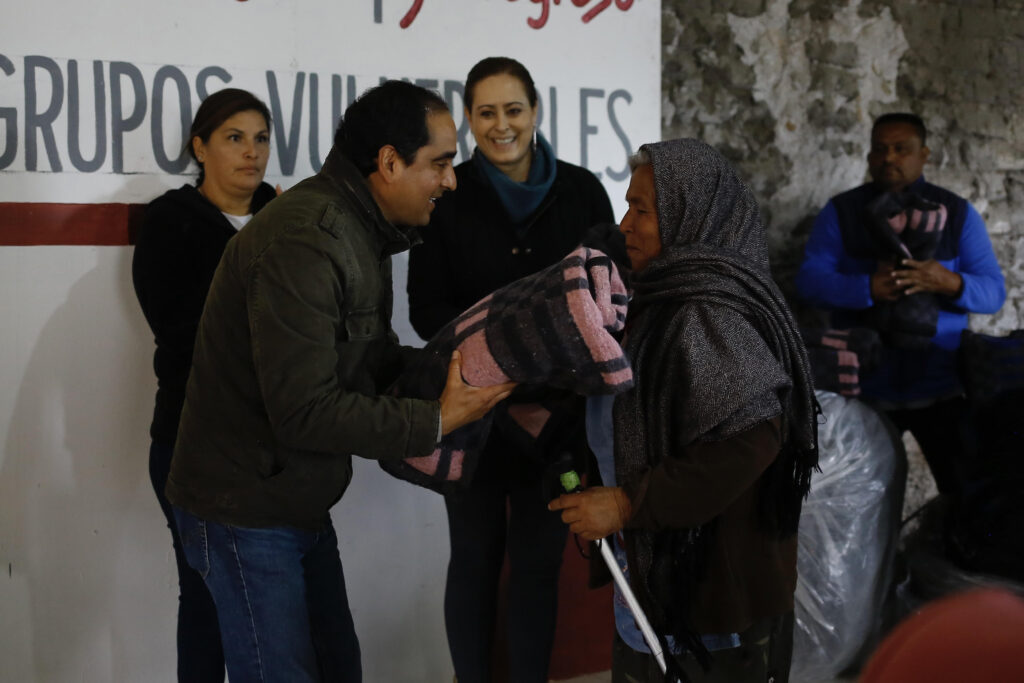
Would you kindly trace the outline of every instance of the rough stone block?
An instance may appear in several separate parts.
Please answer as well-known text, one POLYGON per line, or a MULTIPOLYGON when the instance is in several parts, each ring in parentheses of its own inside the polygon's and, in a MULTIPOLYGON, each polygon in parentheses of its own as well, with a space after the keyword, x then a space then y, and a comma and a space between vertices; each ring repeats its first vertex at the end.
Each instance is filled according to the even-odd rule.
POLYGON ((731 2, 722 4, 727 6, 729 11, 733 14, 744 17, 751 17, 758 16, 764 13, 765 9, 765 0, 731 0, 731 2))
POLYGON ((995 12, 993 1, 975 3, 970 0, 965 0, 960 12, 961 24, 961 34, 966 38, 983 38, 990 39, 997 38, 1004 34, 1005 28, 1005 12, 995 12))
POLYGON ((819 62, 842 67, 852 68, 858 66, 858 45, 853 42, 837 42, 830 40, 810 40, 805 45, 805 49, 808 59, 812 62, 819 62))
POLYGON ((812 68, 810 90, 843 97, 845 99, 856 99, 859 91, 859 80, 856 74, 848 69, 833 66, 823 63, 819 63, 812 68))

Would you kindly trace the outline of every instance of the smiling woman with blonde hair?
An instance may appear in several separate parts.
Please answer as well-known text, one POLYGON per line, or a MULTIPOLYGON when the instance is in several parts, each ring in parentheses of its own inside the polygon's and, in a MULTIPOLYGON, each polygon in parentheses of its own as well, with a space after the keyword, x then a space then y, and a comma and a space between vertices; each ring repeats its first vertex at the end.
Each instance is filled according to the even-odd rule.
POLYGON ((197 328, 210 283, 227 241, 277 194, 263 179, 270 152, 270 114, 263 102, 247 91, 227 88, 211 95, 201 103, 189 132, 187 150, 199 166, 198 181, 168 191, 149 204, 134 252, 132 271, 135 290, 145 317, 155 336, 154 368, 159 382, 151 427, 150 477, 170 529, 177 563, 180 589, 177 638, 179 682, 224 681, 225 670, 219 628, 213 601, 200 575, 187 565, 170 504, 164 493, 183 403, 197 328))
MULTIPOLYGON (((457 189, 438 200, 430 225, 422 233, 424 242, 410 251, 408 288, 411 325, 426 340, 482 297, 501 287, 555 263, 577 246, 592 225, 613 221, 610 202, 599 180, 588 170, 556 159, 553 148, 537 130, 539 103, 533 79, 521 62, 505 57, 489 57, 474 65, 465 83, 465 115, 477 145, 471 159, 456 167, 457 189)), ((557 584, 567 532, 556 515, 546 510, 540 481, 548 463, 563 453, 583 450, 582 402, 551 394, 523 396, 521 390, 506 402, 558 399, 569 408, 561 413, 564 427, 545 449, 527 448, 497 428, 492 431, 470 489, 446 497, 451 546, 445 601, 446 628, 455 670, 459 683, 489 681, 499 577, 507 548, 510 564, 507 632, 509 679, 519 683, 546 682, 557 608, 557 584)))

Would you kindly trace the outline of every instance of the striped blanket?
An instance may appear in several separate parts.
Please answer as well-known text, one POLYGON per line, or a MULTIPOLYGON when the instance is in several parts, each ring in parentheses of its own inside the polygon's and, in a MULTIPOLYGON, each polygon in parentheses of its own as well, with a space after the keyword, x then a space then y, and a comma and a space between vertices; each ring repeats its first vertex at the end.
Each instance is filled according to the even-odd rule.
POLYGON ((846 330, 830 329, 801 328, 800 333, 806 347, 812 370, 815 389, 831 391, 847 397, 860 396, 860 374, 874 368, 880 360, 881 344, 877 331, 866 328, 854 328, 846 330))
MULTIPOLYGON (((933 258, 944 228, 947 217, 947 207, 929 201, 912 193, 884 193, 866 206, 869 218, 867 228, 875 244, 876 256, 881 260, 898 262, 906 257, 923 262, 933 258)), ((939 303, 936 295, 928 291, 902 296, 895 302, 877 302, 867 313, 870 326, 878 331, 888 346, 904 349, 927 349, 935 333, 938 317, 939 303)))
MULTIPOLYGON (((543 385, 586 395, 618 393, 632 387, 632 370, 614 334, 624 327, 627 301, 626 289, 613 262, 601 251, 580 246, 558 263, 497 290, 471 307, 434 336, 414 364, 407 368, 390 390, 394 395, 416 398, 437 398, 444 387, 451 355, 456 348, 461 352, 463 379, 472 386, 487 386, 510 381, 529 386, 543 385)), ((493 422, 495 410, 482 419, 447 434, 431 455, 395 461, 379 461, 382 468, 394 476, 445 494, 469 483, 493 422)), ((532 438, 539 438, 553 415, 549 406, 520 403, 505 407, 503 415, 532 438)))

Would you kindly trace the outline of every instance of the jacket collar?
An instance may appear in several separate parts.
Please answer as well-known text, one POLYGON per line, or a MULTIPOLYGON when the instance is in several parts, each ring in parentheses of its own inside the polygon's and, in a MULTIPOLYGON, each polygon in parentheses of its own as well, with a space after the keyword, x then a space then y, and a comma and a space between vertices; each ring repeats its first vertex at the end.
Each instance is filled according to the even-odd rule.
POLYGON ((412 227, 403 229, 396 226, 385 218, 371 192, 366 180, 352 162, 336 147, 332 147, 319 174, 352 200, 352 206, 361 209, 365 225, 371 227, 381 239, 383 251, 386 255, 392 255, 409 249, 422 241, 417 228, 412 227))

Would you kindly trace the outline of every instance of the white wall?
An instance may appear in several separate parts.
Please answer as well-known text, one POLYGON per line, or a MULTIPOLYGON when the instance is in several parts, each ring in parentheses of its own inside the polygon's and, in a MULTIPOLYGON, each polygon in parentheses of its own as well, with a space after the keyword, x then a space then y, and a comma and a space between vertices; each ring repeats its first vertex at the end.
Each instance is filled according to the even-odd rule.
MULTIPOLYGON (((0 160, 15 143, 17 153, 0 168, 0 212, 5 202, 143 202, 188 178, 163 171, 153 162, 151 82, 160 66, 173 65, 188 79, 193 112, 198 99, 194 81, 205 66, 219 65, 232 75, 232 84, 268 96, 266 71, 274 72, 282 92, 282 120, 292 122, 292 90, 300 72, 307 74, 296 166, 291 176, 281 175, 280 150, 272 158, 268 180, 289 186, 312 171, 309 152, 308 74, 319 73, 321 157, 330 138, 328 85, 332 75, 356 75, 359 90, 383 76, 462 81, 470 65, 487 54, 515 55, 531 69, 543 94, 557 87, 559 157, 580 162, 580 90, 604 90, 590 99, 588 164, 594 171, 623 168, 623 142, 608 117, 606 97, 617 89, 629 92, 614 105, 618 125, 633 146, 658 137, 660 3, 639 0, 624 11, 614 2, 585 25, 581 16, 597 7, 501 0, 426 1, 408 29, 398 26, 413 0, 362 2, 186 0, 161 4, 111 0, 83 4, 42 0, 6 7, 0 55, 0 160), (123 134, 123 163, 115 169, 109 63, 126 62, 138 70, 149 100, 141 123, 123 134), (77 64, 81 88, 81 149, 91 158, 98 125, 106 139, 103 165, 90 172, 77 171, 68 154, 69 59, 77 64), (93 70, 96 60, 105 78, 105 119, 94 121, 93 70), (53 64, 61 72, 61 107, 51 123, 38 125, 54 96, 53 64), (27 164, 25 131, 33 120, 36 160, 27 164), (529 27, 545 6, 550 14, 544 27, 529 27), (37 108, 30 112, 26 91, 33 89, 37 108), (25 84, 28 64, 35 64, 30 85, 25 84)), ((131 247, 0 246, 0 681, 173 681, 176 574, 167 530, 148 481, 147 458, 155 382, 151 371, 152 337, 136 305, 130 282, 131 247)), ((438 681, 451 679, 442 615, 443 580, 448 551, 444 508, 439 496, 389 478, 370 462, 357 460, 353 484, 333 512, 368 681, 438 681)), ((159 136, 166 152, 180 146, 179 116, 168 93, 159 136)), ((404 255, 396 261, 396 327, 407 344, 414 341, 404 309, 404 255)), ((619 209, 625 184, 603 177, 619 209)), ((126 96, 122 113, 133 109, 126 96)))

